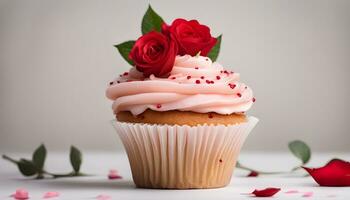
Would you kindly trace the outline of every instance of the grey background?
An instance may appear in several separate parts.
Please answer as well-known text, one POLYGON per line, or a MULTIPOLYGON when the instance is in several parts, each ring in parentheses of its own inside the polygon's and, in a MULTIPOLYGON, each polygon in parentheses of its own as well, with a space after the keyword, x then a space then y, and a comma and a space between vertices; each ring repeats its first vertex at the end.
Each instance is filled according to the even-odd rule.
MULTIPOLYGON (((43 141, 50 150, 66 150, 71 143, 85 150, 114 150, 123 148, 109 121, 113 118, 110 101, 105 98, 104 94, 107 83, 119 73, 129 68, 112 45, 130 39, 135 39, 140 36, 140 23, 149 1, 77 1, 29 0, 31 1, 0 0, 0 151, 30 151, 43 141)), ((168 22, 178 17, 190 19, 195 18, 212 28, 212 34, 216 36, 223 32, 223 40, 219 62, 242 75, 242 80, 253 88, 257 101, 249 113, 260 118, 260 122, 246 142, 243 150, 286 150, 287 142, 294 139, 301 139, 309 143, 314 151, 350 151, 349 127, 350 71, 350 1, 300 1, 263 1, 259 0, 251 1, 192 1, 186 0, 168 1, 150 1, 155 10, 168 22)))

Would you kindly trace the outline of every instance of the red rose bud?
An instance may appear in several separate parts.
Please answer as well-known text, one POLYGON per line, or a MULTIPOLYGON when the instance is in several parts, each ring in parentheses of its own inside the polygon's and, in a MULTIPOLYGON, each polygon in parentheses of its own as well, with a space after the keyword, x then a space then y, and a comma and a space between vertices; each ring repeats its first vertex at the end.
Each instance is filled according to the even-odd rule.
POLYGON ((152 74, 158 77, 163 77, 169 74, 173 67, 176 55, 177 55, 177 46, 176 42, 172 39, 156 31, 152 31, 138 38, 129 55, 129 57, 134 63, 139 71, 143 72, 144 76, 148 77, 152 74))
POLYGON ((324 166, 319 168, 311 168, 303 167, 312 177, 320 186, 350 186, 350 162, 338 159, 334 159, 330 161, 324 166))
POLYGON ((247 176, 248 177, 256 177, 260 174, 259 173, 255 171, 251 171, 247 176))
POLYGON ((173 36, 176 41, 178 45, 179 50, 178 54, 183 55, 188 54, 194 56, 199 52, 201 56, 206 56, 215 45, 217 41, 217 39, 211 36, 210 32, 210 28, 204 25, 199 24, 198 20, 194 20, 186 21, 188 20, 178 18, 174 20, 170 26, 163 24, 162 27, 162 33, 173 36))
POLYGON ((251 194, 255 195, 257 197, 270 197, 274 195, 281 190, 279 189, 281 188, 275 188, 269 187, 271 188, 268 188, 260 190, 255 189, 251 194))

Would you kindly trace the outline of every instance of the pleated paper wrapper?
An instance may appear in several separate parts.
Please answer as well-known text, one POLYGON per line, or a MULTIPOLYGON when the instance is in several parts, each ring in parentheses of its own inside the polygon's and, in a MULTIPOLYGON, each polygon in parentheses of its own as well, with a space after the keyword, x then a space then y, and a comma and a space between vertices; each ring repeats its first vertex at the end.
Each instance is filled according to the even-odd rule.
POLYGON ((235 125, 226 126, 222 125, 198 125, 200 126, 156 125, 113 121, 113 125, 120 137, 126 150, 129 160, 132 172, 133 179, 137 187, 150 188, 184 189, 199 188, 214 188, 223 187, 229 184, 240 150, 247 136, 257 123, 258 119, 254 117, 249 117, 247 122, 235 125))

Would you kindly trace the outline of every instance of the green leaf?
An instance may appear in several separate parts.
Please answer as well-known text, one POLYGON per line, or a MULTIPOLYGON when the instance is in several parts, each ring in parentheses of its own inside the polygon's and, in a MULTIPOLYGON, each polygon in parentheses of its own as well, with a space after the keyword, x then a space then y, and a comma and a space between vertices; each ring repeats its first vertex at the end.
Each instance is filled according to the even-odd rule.
POLYGON ((152 8, 150 5, 149 6, 146 12, 143 17, 142 21, 141 30, 142 28, 142 33, 143 35, 149 32, 154 30, 160 32, 161 30, 161 26, 164 21, 152 8))
POLYGON ((290 150, 295 156, 301 160, 303 164, 305 164, 310 160, 311 156, 311 151, 308 145, 304 142, 299 140, 296 140, 289 143, 288 146, 290 150))
POLYGON ((70 153, 70 161, 73 168, 76 173, 79 173, 81 164, 82 162, 82 152, 81 154, 80 150, 73 146, 71 146, 70 153))
POLYGON ((116 45, 114 45, 118 50, 122 57, 131 65, 133 65, 133 61, 130 59, 129 58, 129 54, 135 43, 135 41, 127 41, 120 44, 116 45))
POLYGON ((216 61, 220 51, 221 43, 222 35, 221 35, 217 37, 217 41, 215 45, 208 54, 207 57, 209 57, 213 62, 216 61))
POLYGON ((25 176, 31 176, 37 174, 37 169, 35 165, 32 161, 24 159, 20 159, 18 163, 17 164, 18 167, 20 172, 25 176))
POLYGON ((34 152, 32 158, 32 160, 35 165, 39 171, 43 171, 42 170, 44 166, 45 161, 47 152, 45 147, 42 143, 34 152))

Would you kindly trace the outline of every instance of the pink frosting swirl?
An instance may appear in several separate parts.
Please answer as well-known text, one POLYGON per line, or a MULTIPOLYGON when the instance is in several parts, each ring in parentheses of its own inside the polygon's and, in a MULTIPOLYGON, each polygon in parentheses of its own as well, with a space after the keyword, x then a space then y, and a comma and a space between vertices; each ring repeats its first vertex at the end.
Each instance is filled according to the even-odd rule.
POLYGON ((220 64, 212 61, 208 57, 184 55, 186 56, 177 56, 172 70, 168 78, 158 78, 152 75, 148 78, 144 78, 143 75, 134 68, 129 71, 122 74, 110 84, 106 92, 106 96, 114 102, 112 107, 115 113, 122 111, 129 111, 135 115, 141 114, 147 109, 158 111, 167 111, 171 110, 190 111, 202 113, 215 112, 221 114, 228 114, 245 112, 251 107, 254 101, 252 90, 243 83, 239 83, 239 74, 225 70, 220 64))

